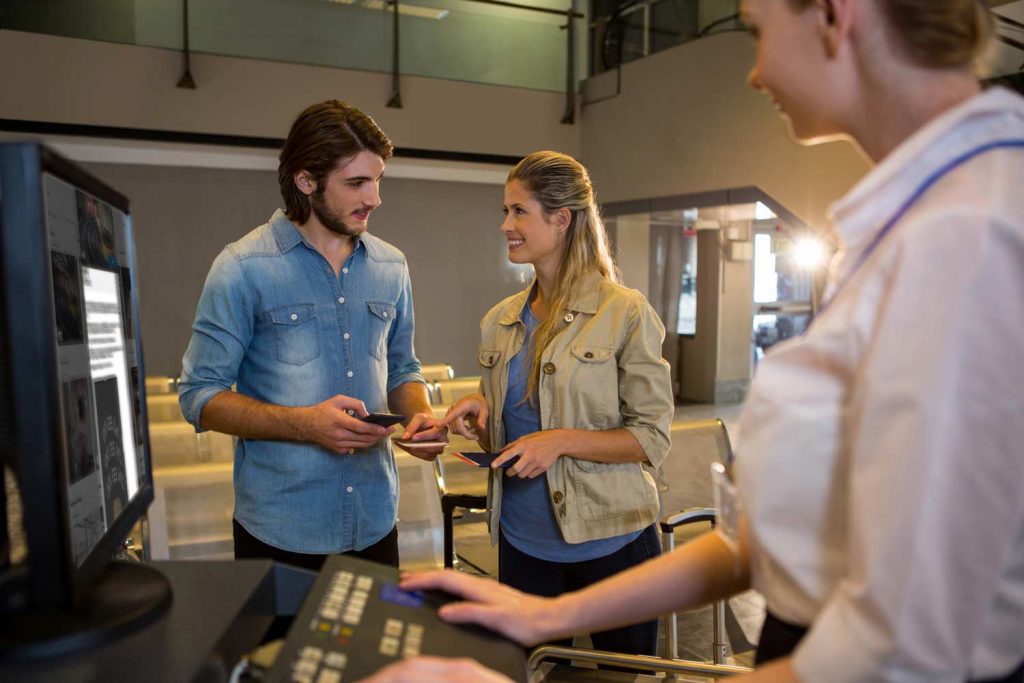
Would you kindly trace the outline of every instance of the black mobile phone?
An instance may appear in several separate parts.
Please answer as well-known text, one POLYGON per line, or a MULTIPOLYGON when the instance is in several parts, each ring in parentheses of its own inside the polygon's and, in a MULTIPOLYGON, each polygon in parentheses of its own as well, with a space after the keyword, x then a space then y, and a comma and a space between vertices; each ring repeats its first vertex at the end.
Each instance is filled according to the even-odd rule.
POLYGON ((364 421, 386 427, 400 423, 404 420, 404 416, 386 413, 370 413, 364 417, 358 418, 364 421))
MULTIPOLYGON (((500 453, 478 452, 453 452, 453 455, 467 463, 479 467, 490 467, 494 460, 502 454, 500 453)), ((510 459, 502 464, 500 468, 507 468, 515 464, 519 460, 519 455, 515 455, 510 459)))

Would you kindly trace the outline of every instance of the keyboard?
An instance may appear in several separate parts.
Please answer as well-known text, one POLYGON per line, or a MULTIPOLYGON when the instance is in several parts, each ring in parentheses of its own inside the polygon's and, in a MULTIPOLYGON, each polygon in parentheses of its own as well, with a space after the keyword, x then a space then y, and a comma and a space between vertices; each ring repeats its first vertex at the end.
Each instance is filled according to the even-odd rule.
POLYGON ((524 648, 502 636, 478 627, 447 624, 438 618, 437 609, 454 598, 438 591, 408 592, 398 588, 399 573, 396 568, 351 557, 331 556, 327 560, 290 629, 278 658, 266 680, 302 683, 342 683, 356 681, 399 659, 421 654, 454 657, 468 656, 516 681, 528 681, 524 648))

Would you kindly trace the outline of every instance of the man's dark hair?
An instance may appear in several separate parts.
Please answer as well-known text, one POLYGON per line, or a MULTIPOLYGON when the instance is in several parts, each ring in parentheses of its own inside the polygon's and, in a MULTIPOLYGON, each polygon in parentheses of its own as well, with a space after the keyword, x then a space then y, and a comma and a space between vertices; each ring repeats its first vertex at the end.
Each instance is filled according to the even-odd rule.
POLYGON ((370 117, 359 110, 339 100, 330 100, 312 105, 303 111, 294 122, 279 157, 279 182, 287 217, 300 225, 308 220, 310 212, 309 198, 295 186, 294 176, 304 170, 311 174, 317 185, 317 192, 322 192, 327 175, 338 166, 339 161, 350 158, 362 151, 371 151, 386 161, 393 153, 392 143, 370 117))

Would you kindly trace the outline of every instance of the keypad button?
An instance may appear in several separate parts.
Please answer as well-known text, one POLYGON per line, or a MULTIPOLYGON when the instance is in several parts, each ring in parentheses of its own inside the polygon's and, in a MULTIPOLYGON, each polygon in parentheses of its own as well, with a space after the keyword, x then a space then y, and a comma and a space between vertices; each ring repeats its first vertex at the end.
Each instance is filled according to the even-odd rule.
POLYGON ((382 638, 379 649, 380 653, 389 656, 394 656, 398 654, 400 641, 396 638, 386 636, 382 638))
POLYGON ((332 667, 336 669, 344 669, 347 664, 347 656, 345 653, 337 652, 329 652, 324 659, 324 665, 332 667))

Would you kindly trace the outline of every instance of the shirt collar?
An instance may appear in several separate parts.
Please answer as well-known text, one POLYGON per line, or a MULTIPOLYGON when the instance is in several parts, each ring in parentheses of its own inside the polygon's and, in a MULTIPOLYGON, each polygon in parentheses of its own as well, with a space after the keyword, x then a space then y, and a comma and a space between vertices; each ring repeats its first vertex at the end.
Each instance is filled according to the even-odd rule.
MULTIPOLYGON (((303 244, 307 247, 315 250, 314 246, 308 242, 292 221, 288 218, 281 209, 276 209, 269 222, 275 239, 282 253, 286 253, 299 244, 303 244)), ((355 237, 353 243, 353 253, 359 250, 363 243, 362 235, 355 237)))
MULTIPOLYGON (((592 272, 585 275, 578 288, 570 294, 566 306, 567 310, 576 313, 595 314, 599 308, 600 282, 604 279, 598 272, 592 272)), ((502 310, 498 320, 498 324, 505 325, 512 325, 520 322, 520 315, 530 296, 536 284, 536 277, 534 277, 526 288, 508 300, 502 310)))
POLYGON ((863 247, 926 179, 944 164, 977 147, 1005 137, 1006 116, 1024 121, 1024 100, 1001 88, 991 88, 935 118, 909 137, 876 166, 849 192, 829 208, 830 218, 846 248, 853 250, 863 247))

